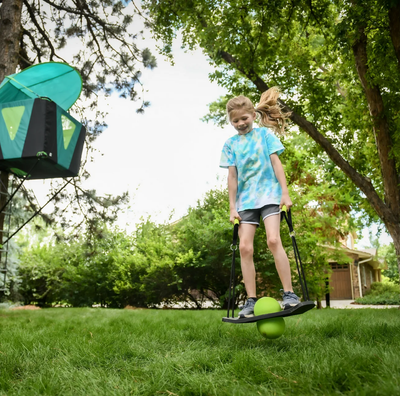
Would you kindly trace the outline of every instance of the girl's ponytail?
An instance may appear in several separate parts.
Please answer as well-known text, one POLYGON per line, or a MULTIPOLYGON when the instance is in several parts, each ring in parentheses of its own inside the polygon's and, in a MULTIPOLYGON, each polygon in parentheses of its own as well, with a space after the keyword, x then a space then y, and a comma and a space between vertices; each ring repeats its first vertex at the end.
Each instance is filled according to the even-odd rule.
POLYGON ((284 113, 281 108, 277 100, 279 96, 279 91, 277 87, 272 87, 261 95, 260 102, 255 109, 256 112, 260 114, 261 118, 259 121, 259 124, 265 127, 269 127, 273 129, 280 134, 283 134, 286 124, 286 120, 290 117, 291 113, 284 113))

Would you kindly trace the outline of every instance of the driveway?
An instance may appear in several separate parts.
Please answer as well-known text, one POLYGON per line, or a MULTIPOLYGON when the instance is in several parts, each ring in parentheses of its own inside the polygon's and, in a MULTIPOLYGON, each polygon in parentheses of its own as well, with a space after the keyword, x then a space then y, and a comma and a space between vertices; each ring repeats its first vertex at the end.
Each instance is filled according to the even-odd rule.
MULTIPOLYGON (((333 308, 347 309, 349 308, 353 309, 364 308, 373 308, 380 309, 395 308, 399 308, 400 306, 398 305, 371 305, 351 304, 355 301, 353 300, 331 300, 330 303, 330 307, 333 308)), ((326 305, 326 301, 322 301, 322 305, 325 309, 326 305)))

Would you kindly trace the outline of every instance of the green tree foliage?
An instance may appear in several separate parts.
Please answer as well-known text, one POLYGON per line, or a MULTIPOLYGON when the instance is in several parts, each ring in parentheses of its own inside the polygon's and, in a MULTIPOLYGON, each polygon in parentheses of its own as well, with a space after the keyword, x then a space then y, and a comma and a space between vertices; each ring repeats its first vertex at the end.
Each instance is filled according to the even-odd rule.
MULTIPOLYGON (((342 189, 331 179, 326 177, 325 163, 329 162, 326 156, 309 156, 317 148, 309 137, 298 132, 286 136, 284 140, 285 150, 281 157, 287 176, 290 194, 293 202, 293 216, 295 224, 296 238, 304 265, 310 293, 318 302, 330 290, 326 288, 326 281, 329 277, 331 272, 329 261, 344 263, 348 262, 349 258, 341 252, 341 241, 345 240, 349 232, 354 231, 356 226, 350 214, 351 206, 354 202, 354 198, 352 194, 343 193, 342 189)), ((333 166, 330 171, 333 174, 340 173, 333 166)), ((289 249, 289 258, 294 253, 289 249)), ((289 238, 285 244, 291 246, 289 238)))
MULTIPOLYGON (((215 69, 210 78, 229 91, 229 95, 247 94, 256 104, 262 91, 278 84, 283 93, 281 104, 285 111, 292 111, 291 121, 316 142, 310 153, 319 164, 320 178, 341 188, 344 194, 353 196, 352 209, 366 212, 371 220, 379 219, 386 227, 393 239, 400 267, 400 192, 398 184, 400 167, 399 149, 400 23, 400 4, 398 0, 339 1, 264 1, 241 0, 234 3, 227 1, 192 0, 185 2, 148 0, 144 2, 153 23, 152 28, 156 37, 164 42, 162 52, 171 57, 171 44, 179 30, 183 34, 184 46, 190 49, 198 46, 203 49, 215 69)), ((224 96, 210 106, 210 114, 205 118, 221 124, 225 122, 224 105, 228 98, 224 96)))
MULTIPOLYGON (((60 302, 76 306, 89 306, 96 304, 112 307, 122 307, 127 305, 146 307, 164 303, 168 304, 176 302, 191 303, 200 308, 203 302, 211 301, 217 306, 225 306, 227 302, 232 252, 232 226, 229 222, 228 197, 226 188, 210 190, 195 207, 189 209, 188 214, 176 223, 158 225, 147 219, 138 224, 135 232, 130 236, 117 230, 109 231, 105 226, 95 239, 90 234, 74 239, 60 240, 47 245, 39 244, 26 248, 19 266, 20 285, 19 291, 26 303, 33 302, 42 305, 60 302)), ((296 237, 305 270, 311 297, 320 300, 327 291, 325 281, 330 272, 328 259, 343 263, 347 260, 340 250, 336 252, 326 246, 336 246, 338 239, 346 235, 350 226, 343 226, 349 218, 343 198, 338 205, 339 190, 327 184, 304 183, 299 189, 299 180, 312 178, 304 165, 290 185, 291 195, 296 204, 293 214, 296 237), (315 202, 314 207, 307 205, 311 199, 315 202)), ((255 237, 255 253, 254 258, 257 271, 257 283, 259 295, 279 296, 281 285, 276 271, 273 257, 267 247, 264 227, 262 223, 255 237)), ((286 224, 282 223, 282 239, 292 265, 293 280, 297 291, 301 293, 296 270, 291 239, 286 224)), ((294 160, 285 162, 287 167, 298 166, 307 156, 306 143, 303 152, 298 151, 296 156, 292 156, 291 143, 287 142, 288 151, 285 155, 294 160)), ((238 251, 235 278, 237 301, 242 300, 245 294, 240 269, 240 256, 238 251)))
MULTIPOLYGON (((339 241, 344 239, 355 226, 349 214, 351 204, 353 200, 352 196, 344 194, 339 187, 324 180, 315 169, 319 160, 310 159, 310 152, 314 146, 310 138, 302 135, 297 136, 289 135, 284 138, 285 151, 281 157, 288 178, 290 194, 294 203, 293 215, 300 253, 305 268, 307 280, 312 298, 321 299, 327 291, 325 282, 330 273, 329 260, 345 263, 349 259, 341 252, 339 241)), ((176 237, 183 254, 190 252, 183 267, 178 265, 176 269, 183 284, 188 291, 195 289, 206 299, 210 290, 223 304, 227 297, 227 286, 232 254, 228 248, 232 238, 232 227, 229 221, 229 203, 226 189, 210 190, 195 208, 191 208, 187 216, 175 225, 176 237)), ((264 225, 262 224, 256 234, 254 244, 255 250, 254 259, 257 270, 258 295, 266 294, 277 297, 281 287, 272 255, 267 246, 264 225)), ((301 292, 295 265, 291 238, 289 237, 287 225, 283 222, 281 228, 282 240, 292 264, 294 282, 299 293, 301 292)), ((235 282, 239 298, 243 298, 244 288, 241 282, 240 262, 238 253, 236 278, 235 282)))
MULTIPOLYGON (((71 182, 71 186, 60 193, 54 201, 54 212, 48 215, 42 215, 47 222, 56 222, 58 226, 72 229, 71 233, 81 234, 87 231, 94 233, 100 232, 99 222, 109 224, 115 221, 117 212, 126 202, 127 194, 118 197, 106 196, 100 197, 96 192, 82 189, 82 181, 90 176, 85 169, 86 162, 91 160, 91 144, 106 127, 105 120, 106 113, 98 108, 98 98, 102 95, 108 96, 115 91, 122 97, 136 102, 137 112, 141 113, 150 103, 144 96, 145 91, 141 79, 141 74, 144 69, 152 69, 156 67, 156 60, 147 47, 138 44, 143 32, 141 28, 134 24, 137 10, 134 2, 130 3, 123 0, 91 1, 65 0, 3 0, 0 5, 0 82, 8 75, 22 70, 34 64, 51 61, 65 62, 73 66, 80 72, 83 82, 83 95, 73 108, 87 129, 86 148, 82 160, 81 174, 71 182)), ((0 172, 0 208, 6 201, 6 193, 9 189, 8 173, 0 172)), ((29 208, 35 213, 39 206, 32 197, 32 191, 22 190, 23 195, 17 195, 14 199, 30 203, 29 208)), ((48 196, 53 196, 61 188, 64 181, 55 181, 48 196)), ((0 229, 3 229, 4 214, 0 213, 0 229)), ((0 233, 0 245, 4 239, 0 233)))
MULTIPOLYGON (((393 242, 388 245, 380 245, 379 239, 379 229, 378 231, 378 235, 374 236, 371 232, 369 236, 370 240, 371 247, 377 249, 377 254, 380 260, 385 262, 388 268, 381 273, 388 278, 392 282, 399 282, 399 272, 397 264, 397 258, 395 248, 393 242)), ((380 286, 375 285, 374 287, 379 288, 380 286)))
POLYGON ((379 256, 384 258, 387 264, 388 268, 389 269, 382 271, 383 275, 387 277, 393 282, 399 282, 399 273, 397 263, 397 259, 395 249, 393 244, 389 244, 391 245, 381 246, 379 249, 379 256))
MULTIPOLYGON (((21 294, 28 300, 40 303, 63 301, 73 305, 88 305, 97 304, 120 307, 128 305, 144 307, 161 303, 190 302, 200 307, 201 303, 208 300, 224 306, 227 301, 231 261, 232 226, 229 222, 229 205, 226 187, 209 191, 180 221, 173 224, 155 224, 149 219, 140 221, 133 235, 129 236, 122 232, 108 231, 103 227, 95 238, 91 232, 75 239, 60 240, 52 245, 27 250, 21 261, 20 274, 22 278, 21 294), (59 285, 59 294, 54 294, 53 283, 59 285)), ((348 259, 338 250, 331 250, 355 227, 349 214, 354 197, 343 192, 339 185, 324 180, 323 157, 309 157, 315 146, 310 138, 299 133, 283 137, 285 150, 281 157, 287 176, 291 196, 294 203, 293 218, 297 241, 304 266, 311 297, 320 301, 327 291, 325 282, 330 273, 329 260, 345 263, 348 259)), ((278 297, 281 286, 272 255, 267 247, 264 227, 262 223, 255 237, 255 253, 254 257, 257 273, 258 294, 278 297)), ((296 270, 291 239, 285 221, 281 227, 282 239, 292 265, 293 279, 297 292, 301 293, 296 270)), ((245 291, 241 281, 240 256, 237 251, 235 282, 238 301, 243 298, 245 291)))
POLYGON ((170 228, 166 225, 157 225, 148 219, 139 224, 138 223, 136 231, 132 237, 132 243, 131 250, 121 250, 116 260, 116 277, 115 290, 119 293, 121 301, 125 304, 142 307, 151 306, 163 302, 176 301, 181 294, 181 289, 180 282, 175 272, 175 245, 170 228))
POLYGON ((129 305, 140 307, 147 307, 163 301, 175 300, 181 293, 177 278, 173 271, 175 255, 173 253, 174 245, 171 239, 171 235, 166 226, 158 226, 148 220, 140 223, 133 237, 117 230, 110 231, 105 228, 94 238, 88 238, 88 234, 76 239, 54 240, 47 244, 37 244, 32 247, 27 247, 21 257, 18 271, 20 284, 18 290, 25 303, 35 303, 43 306, 56 303, 68 304, 74 306, 90 306, 97 304, 109 307, 122 307, 129 305))
MULTIPOLYGON (((73 242, 53 243, 46 245, 37 245, 27 250, 21 257, 19 268, 20 285, 18 291, 22 296, 26 304, 33 302, 43 306, 55 303, 67 303, 74 306, 90 306, 94 304, 100 304, 104 306, 115 306, 116 299, 113 290, 113 283, 110 278, 112 274, 112 258, 108 254, 109 240, 112 234, 108 234, 108 238, 104 238, 95 246, 87 244, 83 238, 73 242)), ((119 236, 116 232, 115 239, 119 236)))
POLYGON ((397 284, 386 282, 373 282, 369 291, 366 293, 364 297, 356 299, 356 302, 360 304, 387 305, 400 305, 400 296, 398 286, 397 284))
MULTIPOLYGON (((227 213, 228 205, 226 189, 216 189, 208 192, 202 201, 198 201, 197 205, 189 210, 188 214, 174 226, 174 233, 178 244, 177 273, 188 298, 193 301, 212 300, 217 299, 223 305, 226 301, 233 252, 231 248, 232 240, 232 230, 227 213)), ((236 285, 240 285, 238 275, 240 271, 237 270, 236 285)), ((237 252, 236 268, 240 268, 237 252)), ((238 286, 239 295, 243 288, 238 286)))

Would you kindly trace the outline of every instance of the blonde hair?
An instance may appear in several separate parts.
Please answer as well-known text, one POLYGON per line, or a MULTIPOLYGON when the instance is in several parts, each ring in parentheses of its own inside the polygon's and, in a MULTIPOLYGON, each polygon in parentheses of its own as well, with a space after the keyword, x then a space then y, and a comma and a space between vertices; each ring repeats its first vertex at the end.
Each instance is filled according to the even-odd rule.
POLYGON ((264 92, 261 96, 259 104, 255 108, 250 99, 242 95, 233 98, 229 100, 226 106, 226 108, 229 120, 233 111, 241 110, 245 110, 250 113, 257 112, 260 116, 258 123, 262 126, 271 128, 280 134, 283 134, 286 126, 286 120, 290 117, 291 113, 289 112, 286 113, 282 111, 281 105, 278 103, 279 91, 277 87, 272 87, 264 92))

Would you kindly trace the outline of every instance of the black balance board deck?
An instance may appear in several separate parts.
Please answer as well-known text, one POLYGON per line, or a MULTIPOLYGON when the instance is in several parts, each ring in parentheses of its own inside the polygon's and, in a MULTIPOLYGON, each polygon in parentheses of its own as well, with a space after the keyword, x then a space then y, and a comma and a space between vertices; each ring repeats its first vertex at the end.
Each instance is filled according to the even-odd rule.
POLYGON ((245 323, 251 323, 259 321, 259 320, 275 318, 276 317, 285 317, 297 315, 302 314, 314 308, 316 304, 312 301, 305 301, 307 302, 302 302, 296 306, 292 308, 273 313, 255 316, 247 318, 231 317, 223 317, 222 320, 223 322, 240 324, 245 323))

